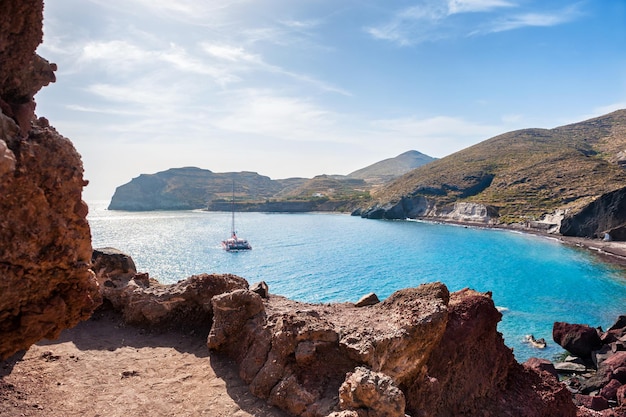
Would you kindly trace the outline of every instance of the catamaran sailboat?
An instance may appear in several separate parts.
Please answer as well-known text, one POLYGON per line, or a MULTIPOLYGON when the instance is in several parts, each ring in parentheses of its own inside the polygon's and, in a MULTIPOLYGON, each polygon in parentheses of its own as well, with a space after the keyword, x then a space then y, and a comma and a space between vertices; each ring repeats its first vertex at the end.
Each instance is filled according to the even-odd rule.
POLYGON ((234 190, 234 181, 233 183, 232 209, 231 235, 231 237, 227 239, 222 241, 222 247, 227 251, 233 251, 248 250, 253 249, 249 243, 246 239, 240 238, 237 236, 235 226, 235 213, 234 190))

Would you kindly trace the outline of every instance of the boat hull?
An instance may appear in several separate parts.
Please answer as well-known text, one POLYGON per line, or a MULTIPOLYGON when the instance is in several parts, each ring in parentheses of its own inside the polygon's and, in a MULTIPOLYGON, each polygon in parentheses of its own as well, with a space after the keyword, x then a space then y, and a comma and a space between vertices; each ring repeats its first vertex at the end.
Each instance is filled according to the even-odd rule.
POLYGON ((222 247, 227 251, 234 251, 251 250, 252 248, 248 241, 244 239, 236 238, 232 238, 222 241, 222 247))

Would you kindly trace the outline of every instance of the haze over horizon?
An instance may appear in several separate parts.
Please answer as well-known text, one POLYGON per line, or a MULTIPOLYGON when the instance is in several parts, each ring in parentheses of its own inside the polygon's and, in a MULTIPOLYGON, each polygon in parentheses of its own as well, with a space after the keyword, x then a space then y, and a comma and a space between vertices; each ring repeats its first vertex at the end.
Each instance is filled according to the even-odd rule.
POLYGON ((413 149, 438 159, 501 133, 522 128, 550 128, 602 115, 626 106, 626 2, 507 0, 402 0, 392 4, 378 0, 353 1, 215 0, 48 0, 44 10, 44 41, 37 53, 58 65, 57 81, 36 94, 37 115, 47 117, 60 133, 70 139, 82 156, 88 185, 83 193, 85 201, 110 199, 116 187, 143 173, 153 173, 175 167, 194 166, 216 172, 254 171, 272 178, 311 177, 321 174, 345 174, 413 149))

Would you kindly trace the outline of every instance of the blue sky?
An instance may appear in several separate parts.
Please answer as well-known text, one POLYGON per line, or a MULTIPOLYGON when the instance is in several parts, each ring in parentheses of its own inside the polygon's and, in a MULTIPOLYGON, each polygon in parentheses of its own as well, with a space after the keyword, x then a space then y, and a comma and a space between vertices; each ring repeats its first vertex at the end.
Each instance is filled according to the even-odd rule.
POLYGON ((309 177, 320 174, 344 174, 412 149, 440 158, 503 132, 528 127, 550 128, 626 108, 626 1, 490 0, 77 0, 47 1, 44 10, 44 42, 37 52, 58 65, 57 82, 43 89, 36 97, 38 115, 47 117, 60 133, 72 140, 82 157, 89 184, 84 193, 85 200, 109 199, 116 188, 142 173, 152 173, 174 167, 195 166, 217 172, 254 171, 272 178, 309 177))

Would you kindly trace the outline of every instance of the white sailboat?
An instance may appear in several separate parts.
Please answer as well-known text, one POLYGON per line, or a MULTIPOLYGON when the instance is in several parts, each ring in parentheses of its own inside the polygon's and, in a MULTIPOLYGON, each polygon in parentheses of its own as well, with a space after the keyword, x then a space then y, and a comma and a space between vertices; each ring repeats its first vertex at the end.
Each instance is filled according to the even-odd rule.
POLYGON ((227 251, 233 251, 248 250, 253 249, 249 242, 245 239, 238 237, 236 233, 235 224, 235 211, 234 188, 234 182, 233 180, 232 203, 232 209, 231 234, 230 238, 226 239, 222 241, 222 247, 227 251))

